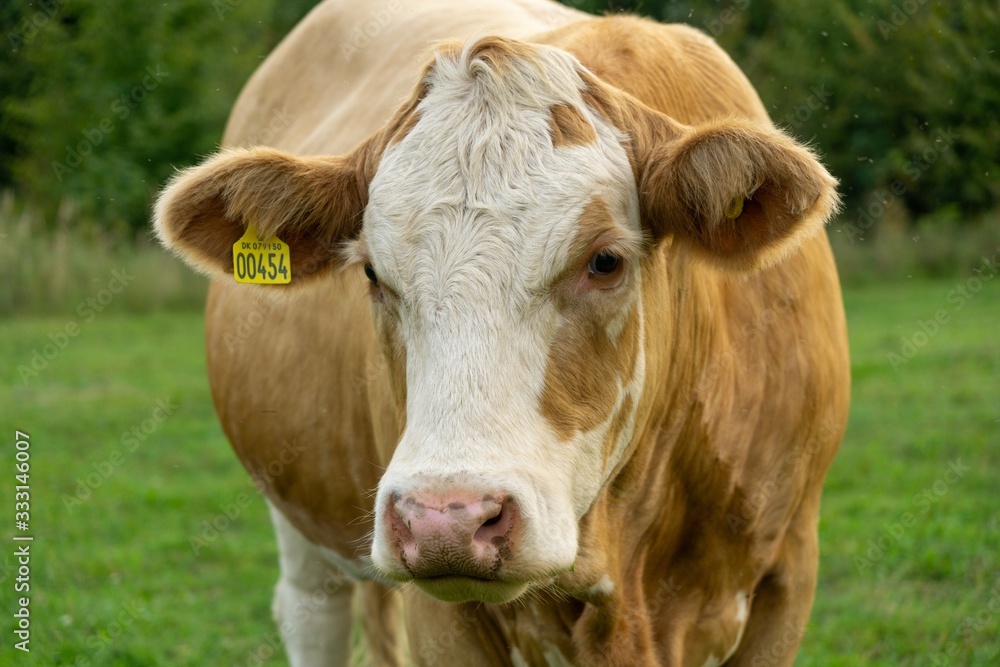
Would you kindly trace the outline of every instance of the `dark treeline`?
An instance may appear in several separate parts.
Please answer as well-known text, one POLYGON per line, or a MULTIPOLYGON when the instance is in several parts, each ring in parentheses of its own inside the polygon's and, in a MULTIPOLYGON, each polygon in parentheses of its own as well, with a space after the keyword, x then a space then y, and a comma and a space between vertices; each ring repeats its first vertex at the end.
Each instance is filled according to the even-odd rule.
MULTIPOLYGON (((1000 186, 1000 3, 916 0, 564 0, 588 11, 629 11, 698 27, 715 37, 749 75, 778 125, 817 148, 841 183, 847 201, 843 219, 861 226, 979 222, 996 211, 1000 186)), ((109 227, 145 229, 151 196, 176 167, 186 166, 217 147, 228 111, 243 83, 266 54, 315 3, 311 0, 171 0, 152 4, 127 0, 41 0, 0 5, 5 44, 0 56, 0 183, 53 220, 60 205, 71 201, 74 210, 109 227)), ((389 0, 371 2, 373 13, 389 0)))

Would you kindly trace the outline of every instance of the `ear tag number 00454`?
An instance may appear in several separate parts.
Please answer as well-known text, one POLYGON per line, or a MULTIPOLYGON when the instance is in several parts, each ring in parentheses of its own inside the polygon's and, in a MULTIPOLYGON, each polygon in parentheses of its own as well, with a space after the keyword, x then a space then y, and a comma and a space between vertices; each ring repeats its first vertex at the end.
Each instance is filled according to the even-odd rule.
POLYGON ((287 284, 291 282, 290 247, 275 236, 267 241, 261 241, 252 226, 248 226, 246 232, 233 246, 233 272, 235 280, 239 283, 256 284, 287 284))

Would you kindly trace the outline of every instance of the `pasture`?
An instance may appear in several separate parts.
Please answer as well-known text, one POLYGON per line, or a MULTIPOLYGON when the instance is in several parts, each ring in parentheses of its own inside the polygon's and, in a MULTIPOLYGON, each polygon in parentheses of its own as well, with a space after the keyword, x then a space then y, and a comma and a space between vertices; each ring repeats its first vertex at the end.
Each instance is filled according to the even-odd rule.
MULTIPOLYGON (((270 619, 270 598, 277 571, 275 547, 265 507, 233 455, 216 422, 205 375, 202 316, 199 312, 129 313, 113 304, 91 319, 79 315, 18 317, 0 322, 0 397, 4 457, 1 507, 7 512, 0 571, 5 603, 0 665, 286 665, 270 619), (12 591, 18 570, 12 550, 14 429, 31 434, 32 467, 31 655, 13 649, 12 591), (79 328, 36 374, 24 376, 23 367, 72 322, 79 328)), ((970 270, 960 279, 897 279, 846 290, 854 381, 851 419, 844 444, 828 478, 821 521, 821 570, 816 602, 797 665, 991 665, 1000 663, 1000 390, 1000 280, 969 281, 993 275, 989 266, 976 273, 970 270)))

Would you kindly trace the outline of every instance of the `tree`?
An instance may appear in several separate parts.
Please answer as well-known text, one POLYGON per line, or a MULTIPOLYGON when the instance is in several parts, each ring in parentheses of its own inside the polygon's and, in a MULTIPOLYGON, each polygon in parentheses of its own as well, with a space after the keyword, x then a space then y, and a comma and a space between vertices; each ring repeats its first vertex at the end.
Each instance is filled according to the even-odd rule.
POLYGON ((16 54, 10 56, 16 70, 29 73, 18 82, 23 92, 3 102, 3 117, 11 152, 2 161, 21 191, 51 217, 63 198, 75 201, 81 213, 111 226, 146 229, 151 198, 176 167, 189 164, 217 147, 227 115, 241 87, 266 53, 296 19, 290 5, 305 13, 304 2, 287 4, 272 0, 178 0, 168 3, 137 3, 126 0, 70 0, 56 5, 50 16, 16 54))

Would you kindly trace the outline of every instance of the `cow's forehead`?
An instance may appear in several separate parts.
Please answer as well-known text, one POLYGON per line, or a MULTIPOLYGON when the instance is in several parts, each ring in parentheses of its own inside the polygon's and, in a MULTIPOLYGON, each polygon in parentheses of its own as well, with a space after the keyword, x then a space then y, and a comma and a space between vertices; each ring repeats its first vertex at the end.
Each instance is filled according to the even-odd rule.
POLYGON ((497 290, 529 290, 545 284, 566 267, 571 247, 581 232, 580 221, 596 199, 607 211, 608 223, 639 236, 634 179, 620 133, 584 103, 580 64, 569 54, 553 49, 520 46, 516 54, 501 44, 489 49, 466 48, 440 55, 426 74, 423 98, 405 137, 387 146, 372 184, 365 223, 364 239, 383 279, 401 289, 417 289, 448 281, 458 273, 470 276, 485 272, 497 290))

